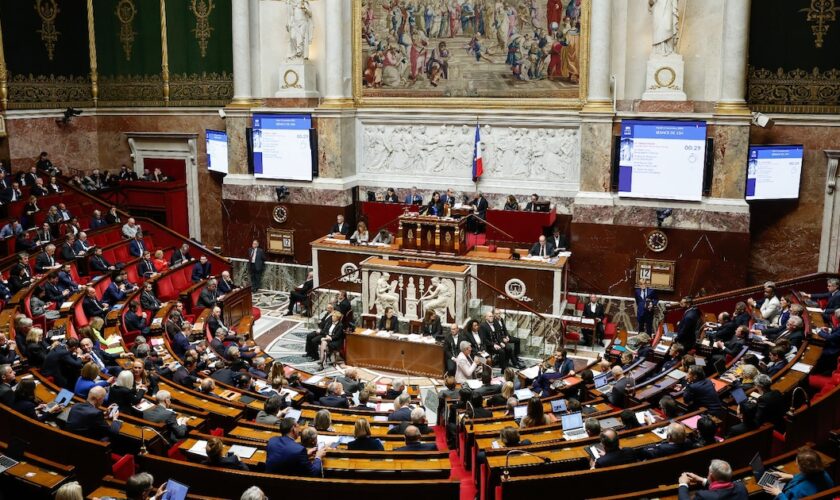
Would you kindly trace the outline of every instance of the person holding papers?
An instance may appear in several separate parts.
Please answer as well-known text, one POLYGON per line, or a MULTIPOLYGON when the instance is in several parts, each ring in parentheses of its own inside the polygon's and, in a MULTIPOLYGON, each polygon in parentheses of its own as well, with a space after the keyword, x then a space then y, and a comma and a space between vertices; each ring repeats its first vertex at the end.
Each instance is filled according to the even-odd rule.
POLYGON ((827 280, 827 286, 828 292, 824 293, 816 293, 812 294, 806 293, 801 294, 803 298, 815 300, 827 299, 827 304, 823 311, 823 317, 827 325, 831 323, 831 316, 836 310, 840 309, 840 279, 832 278, 827 280))
POLYGON ((554 249, 551 243, 546 238, 543 234, 538 238, 538 242, 533 245, 530 250, 528 255, 544 258, 550 258, 554 249))
POLYGON ((467 380, 474 378, 475 371, 479 366, 484 364, 480 359, 480 357, 474 357, 472 353, 473 347, 469 341, 464 340, 460 342, 460 353, 456 359, 456 367, 455 378, 457 383, 461 384, 465 384, 467 380))
POLYGON ((219 439, 214 437, 207 441, 205 450, 207 457, 201 464, 218 467, 248 471, 248 466, 240 461, 238 457, 231 451, 224 453, 224 447, 223 442, 219 439))
POLYGON ((187 426, 183 423, 183 418, 177 418, 176 414, 171 408, 171 396, 169 392, 165 390, 159 390, 155 396, 157 403, 158 404, 143 412, 143 419, 157 423, 163 422, 169 432, 168 438, 173 442, 180 440, 186 437, 188 430, 187 426))
POLYGON ((271 438, 268 442, 266 449, 266 455, 265 472, 295 476, 321 477, 322 459, 326 453, 326 448, 320 448, 309 451, 297 442, 300 430, 296 421, 290 418, 285 418, 280 421, 279 430, 281 436, 271 438))

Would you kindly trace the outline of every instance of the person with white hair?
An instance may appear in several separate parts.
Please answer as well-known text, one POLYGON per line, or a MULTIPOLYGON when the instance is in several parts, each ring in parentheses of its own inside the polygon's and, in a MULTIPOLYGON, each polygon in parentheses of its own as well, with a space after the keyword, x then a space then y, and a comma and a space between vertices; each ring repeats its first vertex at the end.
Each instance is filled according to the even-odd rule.
POLYGON ((185 417, 178 418, 175 413, 171 408, 171 394, 165 390, 159 390, 155 396, 158 404, 143 412, 143 419, 157 423, 165 423, 166 427, 169 432, 168 438, 173 442, 183 439, 187 434, 189 428, 185 425, 186 419, 185 417))
POLYGON ((464 384, 469 379, 475 378, 475 372, 478 367, 483 364, 480 357, 472 355, 472 344, 468 341, 464 340, 459 343, 460 352, 456 359, 456 369, 455 378, 457 383, 464 384))
POLYGON ((388 421, 410 421, 412 409, 410 406, 411 396, 406 393, 402 393, 394 402, 395 409, 388 417, 388 421))
POLYGON ((268 500, 268 498, 258 486, 252 486, 245 491, 240 498, 240 500, 268 500))
POLYGON ((348 399, 343 394, 343 387, 341 383, 334 381, 328 385, 327 389, 328 391, 327 395, 319 399, 318 404, 322 406, 334 408, 344 408, 349 409, 350 403, 348 399))
POLYGON ((691 496, 688 488, 700 488, 694 495, 694 499, 711 499, 746 500, 750 497, 742 481, 732 482, 732 468, 725 460, 712 460, 706 478, 690 472, 685 472, 680 475, 678 496, 680 500, 688 500, 691 496))
POLYGON ((398 398, 405 390, 405 384, 403 379, 399 378, 394 378, 391 383, 391 387, 387 390, 384 396, 384 399, 389 400, 393 400, 398 398))

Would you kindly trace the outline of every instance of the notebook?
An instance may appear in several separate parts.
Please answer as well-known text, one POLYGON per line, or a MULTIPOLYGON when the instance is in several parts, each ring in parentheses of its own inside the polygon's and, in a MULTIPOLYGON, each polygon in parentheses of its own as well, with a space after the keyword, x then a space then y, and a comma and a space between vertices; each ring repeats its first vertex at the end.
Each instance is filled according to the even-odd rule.
POLYGON ((52 402, 48 403, 47 408, 48 411, 53 409, 57 405, 65 406, 72 400, 73 394, 72 392, 66 389, 61 389, 60 391, 52 402))
POLYGON ((527 406, 523 405, 521 406, 515 406, 514 409, 514 418, 518 420, 524 417, 527 413, 527 406))

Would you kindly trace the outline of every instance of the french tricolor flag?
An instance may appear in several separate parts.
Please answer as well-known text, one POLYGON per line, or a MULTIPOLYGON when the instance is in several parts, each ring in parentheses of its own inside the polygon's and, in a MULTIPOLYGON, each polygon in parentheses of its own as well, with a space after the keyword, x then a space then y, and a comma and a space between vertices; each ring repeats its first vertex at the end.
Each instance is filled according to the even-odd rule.
POLYGON ((483 164, 481 148, 480 127, 477 122, 475 130, 475 138, 472 171, 473 182, 477 182, 483 173, 483 164))

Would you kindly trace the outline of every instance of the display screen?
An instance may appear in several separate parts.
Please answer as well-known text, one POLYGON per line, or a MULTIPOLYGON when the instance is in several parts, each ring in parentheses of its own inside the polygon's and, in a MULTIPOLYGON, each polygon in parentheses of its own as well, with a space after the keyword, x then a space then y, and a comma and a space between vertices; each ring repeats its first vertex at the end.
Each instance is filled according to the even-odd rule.
POLYGON ((621 134, 619 152, 618 193, 623 197, 693 201, 700 201, 702 197, 704 171, 706 152, 706 123, 698 121, 650 121, 624 120, 621 125, 621 134))
POLYGON ((750 146, 748 156, 747 180, 745 198, 749 200, 793 199, 799 198, 799 192, 803 154, 803 145, 769 145, 767 146, 750 146))
POLYGON ((206 130, 206 142, 207 162, 208 170, 228 174, 228 145, 226 131, 206 130))
POLYGON ((305 114, 258 114, 253 117, 252 143, 254 175, 259 178, 308 181, 312 181, 312 156, 310 136, 312 126, 311 115, 305 114))

